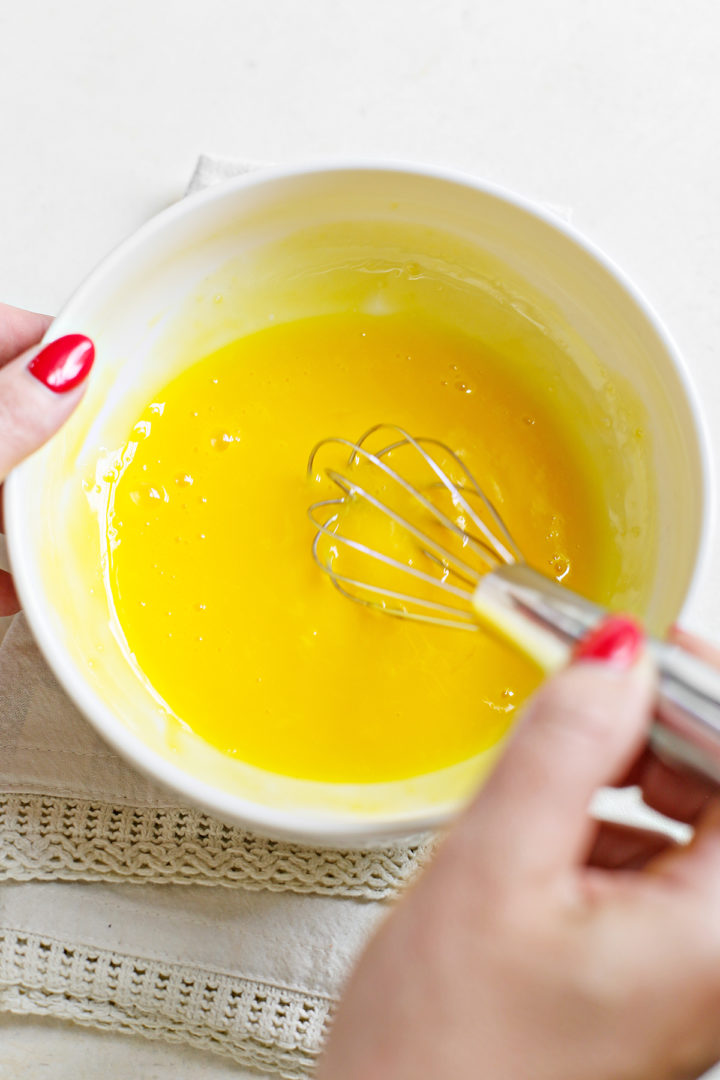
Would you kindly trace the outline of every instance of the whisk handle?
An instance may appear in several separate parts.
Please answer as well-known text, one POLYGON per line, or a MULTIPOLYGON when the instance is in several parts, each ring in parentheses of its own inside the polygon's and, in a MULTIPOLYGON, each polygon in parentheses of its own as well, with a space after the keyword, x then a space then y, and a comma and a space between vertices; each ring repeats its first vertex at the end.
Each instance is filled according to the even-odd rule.
MULTIPOLYGON (((499 569, 483 578, 474 595, 473 606, 479 618, 547 670, 552 670, 566 662, 570 647, 604 616, 605 610, 552 581, 523 564, 514 564, 499 569)), ((687 767, 720 784, 720 671, 676 646, 650 639, 648 647, 657 665, 659 676, 658 698, 649 742, 663 758, 687 767)))
POLYGON ((652 640, 648 644, 657 662, 659 674, 659 690, 654 722, 650 734, 650 742, 660 755, 687 766, 720 784, 720 672, 698 658, 675 646, 652 640))

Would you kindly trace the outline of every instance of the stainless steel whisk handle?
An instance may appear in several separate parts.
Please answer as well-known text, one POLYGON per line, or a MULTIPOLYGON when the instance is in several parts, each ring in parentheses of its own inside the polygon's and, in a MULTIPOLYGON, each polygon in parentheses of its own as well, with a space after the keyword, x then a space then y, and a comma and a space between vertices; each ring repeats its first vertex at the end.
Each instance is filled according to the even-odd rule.
MULTIPOLYGON (((475 591, 473 605, 477 615, 548 670, 552 670, 566 661, 569 647, 578 641, 606 614, 605 610, 550 580, 523 563, 504 566, 483 578, 475 591)), ((659 672, 658 699, 649 742, 664 759, 688 767, 720 785, 720 672, 682 649, 650 638, 648 646, 659 672)))
POLYGON ((651 639, 649 645, 659 669, 659 689, 654 722, 650 734, 650 743, 661 756, 684 765, 720 784, 720 672, 706 663, 677 647, 651 639))

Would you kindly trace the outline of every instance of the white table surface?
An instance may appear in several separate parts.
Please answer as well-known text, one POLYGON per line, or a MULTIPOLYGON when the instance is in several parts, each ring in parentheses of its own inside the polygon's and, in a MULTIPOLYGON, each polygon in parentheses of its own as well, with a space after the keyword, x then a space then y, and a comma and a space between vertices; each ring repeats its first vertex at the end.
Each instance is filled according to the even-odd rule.
MULTIPOLYGON (((417 159, 459 166, 546 202, 572 209, 572 220, 622 265, 652 300, 681 346, 704 401, 717 454, 720 444, 720 66, 717 59, 720 7, 715 0, 604 0, 603 4, 560 0, 272 0, 129 0, 112 5, 89 1, 5 0, 0 4, 0 298, 52 313, 99 258, 141 222, 181 194, 199 151, 274 161, 350 154, 417 159)), ((50 1075, 56 1080, 89 1076, 207 1079, 241 1075, 226 1064, 175 1048, 7 1017, 0 1022, 0 1080, 50 1075)), ((720 639, 720 563, 716 557, 685 622, 720 639)))

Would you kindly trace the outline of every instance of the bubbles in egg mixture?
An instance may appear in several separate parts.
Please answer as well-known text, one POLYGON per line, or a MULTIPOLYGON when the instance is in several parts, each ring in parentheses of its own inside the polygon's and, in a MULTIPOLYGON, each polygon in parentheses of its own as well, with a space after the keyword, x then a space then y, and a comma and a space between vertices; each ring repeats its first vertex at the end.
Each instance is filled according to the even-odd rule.
POLYGON ((499 740, 539 677, 532 665, 482 633, 461 633, 389 619, 345 600, 314 565, 310 551, 313 531, 305 513, 323 485, 306 479, 307 454, 318 440, 331 434, 355 437, 376 422, 387 421, 439 439, 456 449, 489 493, 530 563, 601 599, 616 538, 599 505, 592 454, 570 444, 569 429, 551 398, 543 399, 517 379, 510 366, 472 340, 417 316, 373 315, 366 312, 284 323, 240 340, 191 367, 169 385, 137 421, 152 427, 142 440, 130 431, 135 451, 111 483, 108 588, 129 648, 154 688, 183 722, 220 750, 272 771, 335 782, 380 781, 417 775, 464 760, 499 740))

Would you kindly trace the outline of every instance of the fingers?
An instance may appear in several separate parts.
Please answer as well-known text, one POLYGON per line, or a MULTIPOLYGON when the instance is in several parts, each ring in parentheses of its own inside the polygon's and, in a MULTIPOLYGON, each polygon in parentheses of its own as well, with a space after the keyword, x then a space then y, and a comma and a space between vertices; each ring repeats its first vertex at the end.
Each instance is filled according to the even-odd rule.
POLYGON ((678 883, 710 896, 716 901, 720 901, 720 796, 716 796, 708 804, 697 825, 693 839, 687 847, 661 855, 647 866, 651 871, 674 883, 678 883))
POLYGON ((513 740, 466 817, 463 827, 474 833, 475 846, 482 851, 482 862, 496 858, 512 869, 528 873, 544 873, 585 860, 592 845, 595 826, 588 816, 588 805, 596 789, 628 768, 647 734, 655 688, 654 672, 642 652, 642 637, 636 627, 625 619, 611 618, 604 625, 617 639, 617 649, 604 652, 607 659, 579 662, 546 683, 528 707, 513 740), (612 665, 622 657, 624 671, 612 665))
POLYGON ((94 358, 94 347, 89 339, 81 335, 67 335, 46 345, 40 350, 34 349, 7 363, 0 370, 0 481, 27 456, 41 446, 67 419, 81 399, 85 380, 90 371, 94 358))
POLYGON ((720 668, 720 649, 704 640, 675 626, 671 630, 668 636, 668 640, 701 659, 714 666, 720 668))
MULTIPOLYGON (((717 793, 717 786, 690 771, 673 767, 660 759, 650 750, 646 750, 637 760, 629 772, 619 781, 620 786, 637 785, 641 788, 644 801, 651 808, 673 819, 693 825, 704 811, 711 797, 717 793)), ((710 664, 720 667, 720 650, 703 640, 676 627, 669 634, 670 641, 710 664)))
MULTIPOLYGON (((0 366, 21 354, 40 341, 52 321, 52 317, 0 303, 0 366)), ((4 532, 4 523, 2 503, 2 484, 0 484, 0 532, 4 532)))
MULTIPOLYGON (((0 531, 5 531, 2 511, 2 479, 26 456, 43 444, 64 422, 79 402, 94 358, 93 343, 80 335, 68 335, 40 349, 32 348, 43 335, 51 321, 48 317, 0 304, 0 531)), ((0 616, 12 615, 21 609, 11 577, 7 572, 0 570, 0 616)))
POLYGON ((16 614, 22 608, 14 588, 11 575, 5 571, 0 569, 0 617, 16 614))
POLYGON ((599 825, 597 834, 587 859, 587 866, 609 870, 641 870, 653 859, 663 853, 676 850, 678 845, 673 839, 664 834, 649 830, 639 829, 615 823, 604 822, 599 825))
POLYGON ((646 805, 670 818, 689 824, 694 824, 705 809, 709 801, 718 790, 716 785, 689 771, 677 769, 658 758, 652 751, 648 750, 641 758, 634 768, 628 782, 639 786, 646 805))
POLYGON ((23 310, 0 302, 0 365, 23 353, 42 338, 52 320, 49 316, 23 310))

